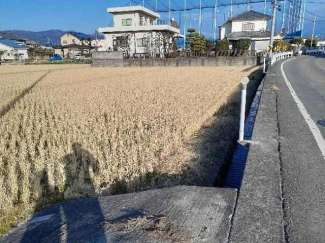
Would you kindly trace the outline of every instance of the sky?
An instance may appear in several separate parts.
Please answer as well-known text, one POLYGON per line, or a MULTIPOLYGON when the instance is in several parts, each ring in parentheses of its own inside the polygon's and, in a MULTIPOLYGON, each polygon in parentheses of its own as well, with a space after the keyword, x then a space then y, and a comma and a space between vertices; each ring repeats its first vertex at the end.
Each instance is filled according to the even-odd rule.
MULTIPOLYGON (((112 24, 112 16, 106 12, 108 7, 125 6, 130 6, 130 0, 0 0, 0 30, 21 30, 38 31, 54 29, 58 29, 66 31, 71 30, 91 34, 100 27, 104 27, 112 24)), ((325 0, 307 0, 307 10, 320 16, 317 20, 316 25, 315 35, 323 39, 325 38, 325 0)), ((212 32, 212 23, 213 9, 204 9, 203 13, 202 32, 207 38, 211 38, 212 32)), ((187 27, 192 27, 198 30, 198 18, 199 14, 198 10, 188 11, 187 18, 187 27)), ((230 7, 218 7, 217 22, 220 26, 230 15, 230 7)), ((313 17, 310 13, 306 13, 305 32, 305 36, 311 36, 313 23, 312 19, 313 17)), ((256 11, 263 12, 264 8, 264 3, 250 4, 251 9, 256 11)), ((245 10, 247 5, 233 6, 233 16, 245 10)), ((182 7, 185 0, 172 0, 172 8, 182 7)), ((168 6, 168 0, 159 0, 158 8, 162 10, 168 6)), ((282 13, 278 11, 279 17, 277 20, 277 33, 279 31, 282 20, 282 13)), ((195 6, 199 6, 199 0, 188 0, 189 7, 195 6)), ((147 7, 151 8, 155 6, 155 0, 145 0, 147 7)), ((214 0, 203 0, 203 6, 208 5, 213 5, 214 0)), ((179 23, 179 12, 173 12, 172 17, 179 23)), ((142 4, 142 0, 132 0, 132 5, 137 5, 142 4)), ((266 13, 270 15, 272 12, 270 3, 268 3, 266 13)), ((162 13, 162 19, 168 19, 168 13, 162 13)), ((230 0, 219 0, 219 3, 225 3, 230 2, 230 0)), ((245 0, 233 0, 233 2, 245 2, 245 0)), ((184 22, 184 17, 181 17, 181 28, 184 22)))

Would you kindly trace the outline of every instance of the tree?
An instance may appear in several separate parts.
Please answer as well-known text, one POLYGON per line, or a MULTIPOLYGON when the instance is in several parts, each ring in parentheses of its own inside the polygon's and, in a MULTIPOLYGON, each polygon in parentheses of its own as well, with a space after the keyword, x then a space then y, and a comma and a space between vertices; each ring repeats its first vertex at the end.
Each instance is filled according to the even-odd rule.
POLYGON ((315 38, 314 37, 313 42, 311 46, 311 38, 308 38, 305 42, 305 46, 308 47, 316 47, 317 45, 317 39, 315 38))
POLYGON ((245 39, 242 39, 238 40, 236 44, 237 44, 236 46, 238 50, 243 50, 245 51, 249 49, 251 45, 252 41, 251 43, 251 40, 245 39))
POLYGON ((289 43, 292 44, 294 44, 298 46, 298 47, 303 44, 304 44, 304 40, 300 37, 295 37, 291 39, 290 39, 289 43))
POLYGON ((277 41, 275 41, 273 47, 273 52, 283 52, 290 51, 291 49, 291 47, 289 43, 285 41, 281 40, 277 41))
POLYGON ((192 52, 199 53, 203 52, 206 48, 206 41, 203 35, 198 34, 200 33, 194 32, 190 32, 189 30, 190 34, 188 34, 186 40, 186 44, 187 48, 191 50, 192 52))
POLYGON ((227 40, 218 40, 216 43, 216 44, 215 48, 216 52, 221 51, 228 51, 229 49, 229 41, 227 40))
POLYGON ((213 50, 213 45, 211 40, 210 39, 206 39, 206 44, 205 51, 209 51, 213 50))
POLYGON ((2 56, 7 52, 4 50, 0 50, 0 60, 2 60, 2 56))

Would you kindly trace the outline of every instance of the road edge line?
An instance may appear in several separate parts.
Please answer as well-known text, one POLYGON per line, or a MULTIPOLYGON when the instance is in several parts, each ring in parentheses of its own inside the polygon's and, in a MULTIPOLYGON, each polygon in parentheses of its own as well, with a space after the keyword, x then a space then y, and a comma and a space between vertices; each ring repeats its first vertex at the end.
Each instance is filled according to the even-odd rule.
POLYGON ((299 98, 288 79, 284 70, 284 64, 294 59, 291 59, 286 61, 281 64, 281 69, 282 75, 289 90, 294 100, 297 105, 299 110, 307 124, 315 139, 325 161, 325 140, 321 132, 309 114, 307 110, 300 99, 299 98))

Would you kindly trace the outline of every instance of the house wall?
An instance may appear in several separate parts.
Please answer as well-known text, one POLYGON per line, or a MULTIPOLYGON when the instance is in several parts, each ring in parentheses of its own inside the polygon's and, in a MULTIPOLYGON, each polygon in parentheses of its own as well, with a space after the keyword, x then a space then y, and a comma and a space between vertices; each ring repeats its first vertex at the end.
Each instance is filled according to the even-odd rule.
POLYGON ((252 49, 257 52, 268 51, 268 47, 270 44, 270 40, 253 40, 252 43, 252 49))
POLYGON ((81 40, 76 37, 75 36, 68 33, 67 33, 62 36, 61 37, 61 44, 62 46, 67 45, 76 44, 81 45, 81 40))
POLYGON ((325 40, 321 40, 323 41, 318 41, 317 44, 317 46, 322 47, 324 47, 325 45, 325 40))
POLYGON ((243 24, 246 23, 253 23, 254 25, 254 30, 252 31, 261 31, 262 29, 266 30, 267 26, 267 20, 254 20, 250 21, 250 20, 248 21, 232 21, 232 32, 237 32, 244 31, 243 28, 243 24))
POLYGON ((127 33, 109 34, 105 34, 105 51, 114 51, 114 41, 119 37, 123 36, 127 38, 127 47, 115 49, 115 51, 121 51, 129 55, 138 54, 147 54, 151 56, 158 56, 163 57, 167 52, 171 51, 172 45, 172 38, 171 34, 164 32, 137 32, 133 33, 127 33), (144 39, 144 42, 148 44, 145 47, 140 45, 141 39, 144 39))
POLYGON ((140 26, 140 15, 143 16, 143 26, 155 25, 156 23, 156 18, 146 14, 137 12, 134 12, 130 13, 115 13, 113 16, 114 23, 114 27, 123 27, 122 22, 123 19, 132 19, 132 23, 131 26, 140 26), (150 20, 152 20, 153 24, 151 24, 150 20))
POLYGON ((244 31, 243 28, 243 24, 246 23, 253 23, 254 25, 254 30, 251 31, 261 31, 262 29, 266 30, 267 28, 267 20, 253 20, 251 21, 234 21, 228 22, 221 26, 220 31, 220 39, 223 39, 228 35, 233 32, 239 32, 244 31))
POLYGON ((5 51, 7 52, 0 58, 3 60, 16 60, 17 58, 15 55, 16 54, 18 54, 19 57, 18 58, 19 60, 24 60, 28 59, 28 54, 27 49, 15 49, 6 45, 0 44, 0 50, 5 51))

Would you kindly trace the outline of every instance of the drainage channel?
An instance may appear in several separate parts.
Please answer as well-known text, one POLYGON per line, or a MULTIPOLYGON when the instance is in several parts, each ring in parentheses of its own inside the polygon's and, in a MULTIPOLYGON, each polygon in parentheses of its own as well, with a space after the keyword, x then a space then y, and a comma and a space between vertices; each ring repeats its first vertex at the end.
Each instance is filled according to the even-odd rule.
MULTIPOLYGON (((229 188, 233 188, 240 189, 243 176, 246 165, 247 158, 249 150, 249 145, 243 145, 238 143, 232 158, 224 184, 224 187, 229 188)), ((260 102, 262 92, 263 84, 265 83, 261 83, 260 87, 258 89, 254 98, 248 115, 246 119, 245 126, 245 135, 244 140, 251 140, 253 134, 254 126, 260 102)))

